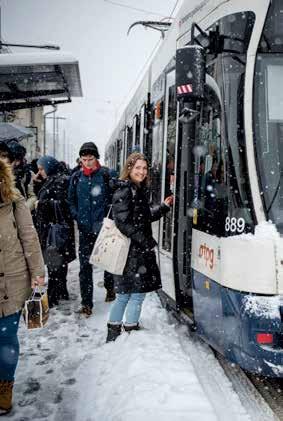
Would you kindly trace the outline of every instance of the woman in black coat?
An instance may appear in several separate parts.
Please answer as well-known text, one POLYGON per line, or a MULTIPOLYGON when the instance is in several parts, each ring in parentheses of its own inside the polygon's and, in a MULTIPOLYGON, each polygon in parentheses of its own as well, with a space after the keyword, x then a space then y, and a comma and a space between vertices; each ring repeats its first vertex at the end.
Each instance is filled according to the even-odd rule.
POLYGON ((161 288, 161 284, 160 273, 156 262, 156 258, 154 249, 157 244, 152 235, 151 223, 159 219, 169 210, 173 200, 173 196, 168 197, 161 205, 151 209, 149 205, 147 185, 148 181, 148 164, 144 155, 140 153, 133 153, 128 157, 120 178, 116 183, 116 190, 113 196, 113 215, 116 225, 121 232, 131 239, 131 243, 127 262, 122 276, 114 275, 114 286, 116 293, 116 299, 112 305, 108 325, 108 331, 107 342, 115 340, 121 332, 123 317, 126 310, 124 328, 127 331, 138 330, 139 326, 139 319, 143 301, 147 292, 154 291, 161 288))
POLYGON ((46 180, 38 194, 38 200, 36 214, 36 224, 43 254, 48 270, 48 290, 49 306, 51 307, 58 304, 58 299, 69 299, 67 287, 67 280, 68 264, 76 258, 74 234, 74 227, 67 200, 69 178, 60 172, 60 163, 54 158, 50 156, 44 156, 39 159, 37 163, 38 167, 38 173, 46 180), (49 230, 52 223, 66 224, 67 229, 68 238, 64 246, 64 250, 57 255, 56 251, 51 263, 49 258, 47 261, 46 247, 49 230))

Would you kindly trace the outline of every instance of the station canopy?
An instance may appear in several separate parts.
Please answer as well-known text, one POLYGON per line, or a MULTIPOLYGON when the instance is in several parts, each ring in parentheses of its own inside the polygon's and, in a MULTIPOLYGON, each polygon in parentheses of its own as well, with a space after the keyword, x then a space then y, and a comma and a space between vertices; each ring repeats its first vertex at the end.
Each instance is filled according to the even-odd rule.
POLYGON ((57 52, 18 53, 14 53, 0 54, 0 111, 9 111, 24 108, 29 108, 38 106, 53 105, 60 103, 70 102, 72 97, 80 97, 82 94, 78 61, 71 55, 67 53, 57 52))

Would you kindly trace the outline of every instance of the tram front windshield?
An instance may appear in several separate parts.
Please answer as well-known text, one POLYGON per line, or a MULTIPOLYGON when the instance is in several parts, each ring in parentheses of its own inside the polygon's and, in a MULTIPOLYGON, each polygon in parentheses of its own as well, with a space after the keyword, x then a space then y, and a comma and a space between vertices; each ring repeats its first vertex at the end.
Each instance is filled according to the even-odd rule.
POLYGON ((269 11, 259 48, 256 61, 256 67, 254 87, 254 130, 257 164, 262 196, 266 213, 268 219, 275 223, 279 232, 283 234, 283 12, 279 1, 274 1, 269 11))

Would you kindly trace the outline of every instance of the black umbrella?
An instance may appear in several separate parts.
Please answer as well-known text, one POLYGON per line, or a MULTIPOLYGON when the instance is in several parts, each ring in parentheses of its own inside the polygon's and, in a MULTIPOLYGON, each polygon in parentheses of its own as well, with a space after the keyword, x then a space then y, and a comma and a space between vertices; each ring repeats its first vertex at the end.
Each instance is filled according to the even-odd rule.
POLYGON ((20 140, 24 138, 33 136, 34 134, 32 130, 14 123, 0 123, 0 141, 4 141, 8 142, 8 141, 13 139, 18 140, 20 140))

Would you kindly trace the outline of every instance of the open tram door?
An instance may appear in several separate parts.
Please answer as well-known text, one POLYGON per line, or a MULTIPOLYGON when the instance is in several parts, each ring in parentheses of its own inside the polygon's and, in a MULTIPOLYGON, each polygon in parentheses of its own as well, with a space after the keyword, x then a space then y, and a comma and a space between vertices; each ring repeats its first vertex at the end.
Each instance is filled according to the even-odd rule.
MULTIPOLYGON (((161 196, 162 200, 172 194, 175 194, 176 150, 176 99, 175 76, 175 70, 172 70, 165 74, 165 89, 164 122, 163 145, 163 156, 162 175, 161 196)), ((160 268, 162 280, 162 291, 176 304, 176 298, 174 280, 173 249, 174 234, 175 206, 160 220, 159 231, 159 250, 160 268)))
POLYGON ((177 49, 176 56, 176 84, 178 128, 178 155, 175 213, 174 259, 174 268, 176 283, 176 300, 179 308, 182 309, 193 321, 192 278, 191 260, 192 246, 192 231, 197 205, 198 187, 195 176, 198 172, 200 163, 196 151, 197 130, 196 123, 196 119, 199 113, 197 110, 198 106, 204 95, 205 77, 205 59, 203 47, 192 45, 177 49))

